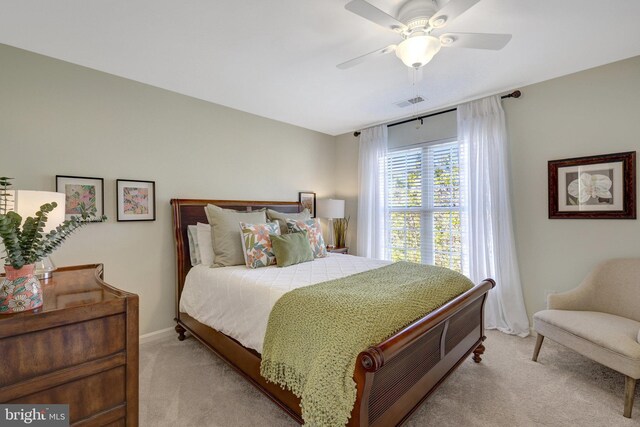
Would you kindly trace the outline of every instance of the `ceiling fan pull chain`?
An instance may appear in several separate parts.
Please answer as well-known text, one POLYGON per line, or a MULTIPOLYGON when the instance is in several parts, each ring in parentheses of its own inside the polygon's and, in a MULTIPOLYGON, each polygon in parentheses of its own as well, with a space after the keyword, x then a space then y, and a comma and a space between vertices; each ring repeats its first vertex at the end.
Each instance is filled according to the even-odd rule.
MULTIPOLYGON (((422 68, 411 68, 412 78, 412 87, 414 95, 414 99, 417 99, 419 95, 418 96, 417 82, 421 80, 422 72, 422 68)), ((422 119, 418 118, 418 107, 416 102, 413 105, 414 112, 414 116, 416 119, 416 129, 419 129, 422 124, 423 124, 422 119), (418 121, 419 120, 419 124, 418 121)))

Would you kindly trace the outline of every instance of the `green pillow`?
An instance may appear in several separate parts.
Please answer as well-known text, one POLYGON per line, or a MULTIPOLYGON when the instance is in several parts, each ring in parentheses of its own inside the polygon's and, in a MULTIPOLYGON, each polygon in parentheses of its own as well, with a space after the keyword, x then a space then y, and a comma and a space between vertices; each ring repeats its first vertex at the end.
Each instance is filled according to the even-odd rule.
POLYGON ((284 267, 300 263, 314 260, 314 256, 307 235, 306 230, 302 232, 297 232, 281 235, 270 234, 273 253, 274 253, 278 267, 284 267))

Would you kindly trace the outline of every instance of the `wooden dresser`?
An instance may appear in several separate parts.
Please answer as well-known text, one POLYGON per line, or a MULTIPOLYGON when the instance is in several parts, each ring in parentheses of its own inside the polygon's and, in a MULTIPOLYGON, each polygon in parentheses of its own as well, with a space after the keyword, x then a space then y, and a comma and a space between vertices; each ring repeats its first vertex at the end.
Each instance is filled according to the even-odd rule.
POLYGON ((59 268, 48 281, 43 281, 44 306, 34 311, 0 316, 0 403, 69 404, 70 424, 78 426, 138 426, 138 296, 107 285, 103 280, 103 266, 99 264, 59 268))

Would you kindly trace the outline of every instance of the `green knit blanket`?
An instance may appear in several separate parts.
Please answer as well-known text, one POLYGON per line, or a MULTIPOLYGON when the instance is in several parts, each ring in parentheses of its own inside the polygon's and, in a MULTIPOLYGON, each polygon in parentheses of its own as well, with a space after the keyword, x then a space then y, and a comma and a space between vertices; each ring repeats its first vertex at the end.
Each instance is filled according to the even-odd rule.
POLYGON ((290 390, 301 399, 302 416, 307 426, 343 426, 347 423, 356 399, 356 386, 353 377, 357 355, 364 350, 383 341, 409 324, 473 287, 473 283, 466 277, 449 269, 404 262, 398 262, 388 266, 294 290, 283 295, 275 304, 270 315, 262 353, 261 373, 264 378, 290 390))

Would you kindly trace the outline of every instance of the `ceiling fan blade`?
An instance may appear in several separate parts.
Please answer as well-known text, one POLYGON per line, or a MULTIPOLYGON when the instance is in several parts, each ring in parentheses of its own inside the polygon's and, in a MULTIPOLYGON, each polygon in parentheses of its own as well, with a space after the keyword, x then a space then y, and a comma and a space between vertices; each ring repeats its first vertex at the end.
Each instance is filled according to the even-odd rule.
POLYGON ((512 34, 496 34, 474 33, 445 33, 439 37, 443 47, 448 47, 471 48, 478 49, 499 50, 505 47, 512 37, 512 34))
POLYGON ((442 28, 447 24, 452 21, 480 1, 481 0, 450 0, 447 4, 435 13, 429 20, 429 25, 433 28, 442 28))
POLYGON ((400 32, 407 28, 403 23, 367 2, 363 0, 353 0, 345 5, 345 9, 346 9, 364 18, 384 27, 395 31, 400 32))
POLYGON ((383 55, 395 51, 397 45, 393 44, 366 54, 355 58, 337 65, 337 68, 342 69, 347 69, 355 66, 375 57, 383 55))

